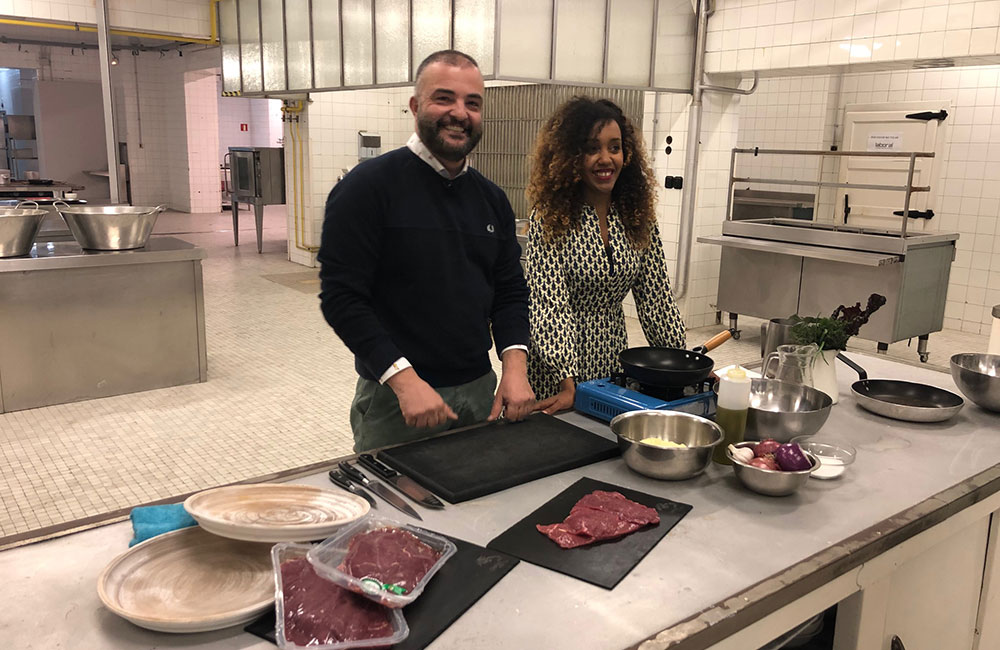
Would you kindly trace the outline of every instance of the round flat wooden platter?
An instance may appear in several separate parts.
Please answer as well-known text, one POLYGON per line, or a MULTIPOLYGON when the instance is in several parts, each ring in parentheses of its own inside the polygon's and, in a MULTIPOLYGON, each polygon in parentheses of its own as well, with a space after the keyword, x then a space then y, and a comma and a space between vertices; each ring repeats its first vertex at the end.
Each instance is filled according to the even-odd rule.
POLYGON ((98 579, 98 595, 108 609, 141 627, 162 632, 202 632, 247 623, 258 617, 273 604, 275 589, 269 544, 251 543, 217 536, 195 526, 163 534, 135 546, 116 558, 107 566, 98 579))
POLYGON ((358 519, 369 511, 371 505, 364 499, 344 491, 295 484, 249 484, 210 489, 191 496, 184 503, 185 509, 203 528, 216 535, 248 541, 269 542, 299 542, 323 539, 329 536, 342 526, 358 519))

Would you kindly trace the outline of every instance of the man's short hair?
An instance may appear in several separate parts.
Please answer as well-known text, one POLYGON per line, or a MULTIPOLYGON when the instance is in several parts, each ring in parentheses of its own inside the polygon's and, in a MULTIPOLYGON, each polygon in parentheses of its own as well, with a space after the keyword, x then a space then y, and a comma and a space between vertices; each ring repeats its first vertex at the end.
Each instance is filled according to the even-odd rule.
POLYGON ((434 63, 441 62, 458 67, 474 67, 478 69, 478 64, 474 58, 460 51, 452 49, 447 49, 435 52, 427 56, 418 66, 414 79, 416 86, 419 86, 420 78, 426 67, 434 63))

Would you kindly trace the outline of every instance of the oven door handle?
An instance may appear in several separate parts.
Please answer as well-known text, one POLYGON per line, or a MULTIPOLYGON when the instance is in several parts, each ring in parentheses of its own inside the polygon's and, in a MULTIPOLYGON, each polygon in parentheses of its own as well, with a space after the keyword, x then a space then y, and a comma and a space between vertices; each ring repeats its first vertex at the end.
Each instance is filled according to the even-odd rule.
POLYGON ((225 192, 228 194, 232 194, 231 183, 230 185, 232 168, 231 163, 231 152, 227 151, 224 155, 223 163, 224 169, 224 173, 223 175, 225 187, 225 192))

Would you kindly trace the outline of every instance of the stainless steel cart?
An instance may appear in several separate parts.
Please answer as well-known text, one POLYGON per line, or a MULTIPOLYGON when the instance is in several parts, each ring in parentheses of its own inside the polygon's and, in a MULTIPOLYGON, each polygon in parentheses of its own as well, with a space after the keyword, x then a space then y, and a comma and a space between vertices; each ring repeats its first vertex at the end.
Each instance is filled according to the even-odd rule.
POLYGON ((934 157, 932 152, 897 152, 822 151, 743 148, 732 149, 726 218, 719 236, 698 237, 699 242, 722 246, 717 310, 729 312, 730 327, 737 328, 739 313, 766 319, 797 314, 805 316, 830 315, 837 306, 864 302, 872 292, 886 296, 887 302, 860 331, 859 337, 877 342, 880 353, 891 343, 917 336, 919 358, 926 362, 928 336, 942 327, 951 264, 954 259, 958 233, 907 232, 913 192, 928 192, 931 187, 912 185, 916 159, 934 157), (735 221, 732 217, 733 186, 738 183, 867 189, 901 192, 904 196, 898 229, 878 229, 779 217, 735 221), (908 159, 907 182, 903 185, 886 185, 743 177, 734 174, 738 154, 766 155, 892 157, 908 159))

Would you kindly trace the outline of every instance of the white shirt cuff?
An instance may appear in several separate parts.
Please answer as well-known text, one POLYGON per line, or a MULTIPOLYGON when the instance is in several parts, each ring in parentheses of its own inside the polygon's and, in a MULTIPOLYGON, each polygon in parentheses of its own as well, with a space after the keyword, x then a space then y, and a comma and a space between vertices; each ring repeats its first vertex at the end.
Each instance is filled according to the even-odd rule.
POLYGON ((401 357, 394 362, 381 376, 379 379, 379 384, 384 384, 393 376, 405 369, 412 367, 410 363, 405 357, 401 357))
POLYGON ((504 353, 509 350, 516 349, 522 350, 526 352, 528 351, 528 346, 520 344, 514 344, 516 345, 511 345, 503 349, 500 353, 501 360, 504 353))

